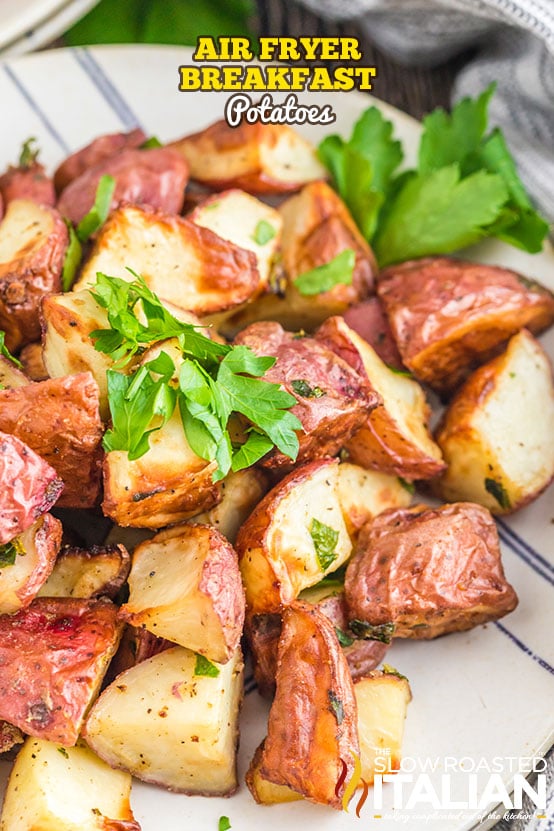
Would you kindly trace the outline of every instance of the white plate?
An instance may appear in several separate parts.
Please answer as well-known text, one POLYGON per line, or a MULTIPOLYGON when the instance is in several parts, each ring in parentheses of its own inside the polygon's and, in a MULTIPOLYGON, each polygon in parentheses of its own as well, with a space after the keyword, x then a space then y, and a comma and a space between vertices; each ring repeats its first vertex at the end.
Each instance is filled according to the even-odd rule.
MULTIPOLYGON (((554 740, 554 610, 553 606, 554 562, 553 492, 550 488, 540 499, 500 525, 506 573, 521 597, 518 609, 500 622, 429 642, 395 642, 387 659, 409 677, 414 696, 408 712, 404 751, 416 763, 437 765, 430 779, 438 787, 446 757, 465 761, 465 768, 452 776, 452 799, 466 799, 470 766, 495 758, 525 758, 545 752, 554 740)), ((0 168, 17 158, 21 141, 31 135, 39 137, 43 160, 50 165, 102 132, 129 129, 139 124, 164 140, 197 130, 221 116, 225 93, 177 93, 178 64, 190 62, 190 50, 153 47, 108 47, 34 55, 0 66, 0 103, 3 112, 10 113, 10 129, 0 133, 0 168)), ((156 788, 135 783, 132 803, 144 831, 182 831, 186 828, 216 831, 220 815, 227 815, 235 831, 257 831, 264 823, 291 831, 352 831, 374 824, 374 814, 379 814, 378 831, 396 831, 403 826, 411 831, 463 831, 475 825, 482 812, 474 810, 434 810, 421 804, 412 810, 392 810, 391 786, 385 786, 385 808, 373 811, 371 795, 362 810, 360 823, 352 808, 348 815, 303 802, 263 809, 254 803, 242 782, 246 766, 264 731, 265 705, 254 692, 246 695, 242 721, 239 793, 227 800, 173 795, 156 788)), ((531 257, 501 244, 493 243, 481 247, 480 258, 511 266, 554 287, 554 256, 551 251, 531 257)), ((337 114, 336 128, 346 134, 359 114, 371 101, 359 93, 310 94, 309 103, 331 103, 337 114)), ((418 138, 418 124, 408 117, 384 105, 412 155, 418 138)), ((513 777, 509 761, 503 761, 502 779, 509 788, 513 777)), ((312 127, 304 132, 315 140, 329 129, 312 127)), ((550 354, 554 356, 554 332, 543 338, 550 354)), ((478 785, 480 794, 490 775, 481 769, 478 785)))
MULTIPOLYGON (((99 0, 68 0, 70 1, 52 3, 52 12, 46 19, 42 19, 31 27, 11 27, 17 29, 17 35, 8 41, 2 37, 4 31, 0 17, 0 58, 15 57, 37 49, 50 43, 65 32, 99 2, 99 0)), ((0 0, 0 4, 6 0, 0 0)), ((11 6, 11 0, 7 0, 11 6)))

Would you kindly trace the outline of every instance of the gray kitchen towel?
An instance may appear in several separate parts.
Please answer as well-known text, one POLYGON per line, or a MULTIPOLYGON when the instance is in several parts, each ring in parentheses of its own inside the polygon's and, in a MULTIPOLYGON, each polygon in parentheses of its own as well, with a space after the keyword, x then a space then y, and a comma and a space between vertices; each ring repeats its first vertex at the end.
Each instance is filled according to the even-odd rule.
MULTIPOLYGON (((517 160, 521 176, 540 209, 554 223, 554 0, 300 0, 317 14, 335 20, 355 20, 358 27, 384 52, 405 65, 433 66, 441 63, 468 47, 476 47, 475 56, 458 75, 453 98, 479 94, 491 81, 498 81, 497 91, 490 105, 491 122, 500 125, 517 160)), ((499 821, 493 831, 554 831, 554 750, 549 755, 546 819, 538 819, 530 800, 525 800, 520 816, 510 821, 499 821)))
POLYGON ((382 50, 406 65, 434 66, 468 47, 477 47, 476 57, 460 72, 454 91, 455 98, 478 93, 494 79, 499 83, 490 107, 491 121, 500 125, 517 160, 521 176, 539 207, 550 221, 554 223, 554 0, 301 0, 320 16, 338 20, 355 19, 358 26, 382 50))

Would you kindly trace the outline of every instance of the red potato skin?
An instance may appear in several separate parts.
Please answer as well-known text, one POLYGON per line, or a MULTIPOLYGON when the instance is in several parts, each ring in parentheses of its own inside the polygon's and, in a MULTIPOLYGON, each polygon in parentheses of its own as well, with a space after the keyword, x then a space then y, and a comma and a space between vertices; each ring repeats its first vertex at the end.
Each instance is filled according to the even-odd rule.
POLYGON ((142 150, 134 149, 125 149, 87 169, 64 189, 59 198, 57 207, 61 214, 76 225, 92 207, 100 178, 106 174, 115 178, 116 185, 111 204, 110 211, 125 203, 129 204, 146 205, 169 214, 179 214, 183 206, 185 189, 188 179, 188 165, 182 156, 172 149, 163 147, 142 150))
POLYGON ((46 174, 44 166, 38 162, 34 163, 26 167, 18 167, 10 166, 5 173, 0 176, 0 190, 5 206, 15 199, 26 199, 46 206, 55 207, 56 197, 53 180, 46 174))
POLYGON ((369 343, 384 363, 394 368, 402 370, 403 366, 401 357, 395 342, 387 319, 378 297, 372 297, 351 307, 344 312, 343 317, 347 325, 361 337, 369 343))
POLYGON ((69 156, 59 165, 54 174, 54 183, 55 189, 58 194, 72 181, 77 178, 88 169, 104 161, 122 150, 137 148, 146 141, 147 137, 142 129, 138 128, 126 133, 109 134, 97 137, 89 144, 69 156))
POLYGON ((442 394, 447 394, 460 385, 470 372, 497 354, 511 336, 526 327, 535 335, 554 323, 554 296, 545 288, 508 269, 463 261, 443 256, 410 261, 386 269, 380 274, 377 290, 403 361, 416 377, 442 394))
POLYGON ((356 551, 346 570, 345 589, 350 621, 358 620, 377 625, 391 622, 395 624, 394 637, 428 639, 454 631, 462 631, 501 617, 513 610, 517 604, 517 595, 504 576, 496 527, 489 510, 472 503, 454 503, 435 508, 420 505, 405 509, 392 509, 382 513, 362 530, 356 551))
POLYGON ((52 222, 51 232, 38 248, 23 252, 16 260, 0 263, 0 328, 6 332, 5 342, 10 351, 15 352, 26 344, 41 340, 40 304, 44 295, 61 292, 61 275, 69 239, 67 228, 59 212, 53 208, 41 206, 51 214, 52 222))
POLYGON ((63 483, 54 469, 43 459, 22 441, 15 436, 0 432, 0 481, 2 485, 0 492, 0 544, 5 544, 28 528, 54 505, 63 488, 63 483))
MULTIPOLYGON (((304 432, 299 435, 300 448, 296 462, 300 463, 335 455, 340 449, 365 422, 369 413, 377 407, 381 398, 359 374, 324 345, 311 338, 297 338, 291 333, 284 330, 278 323, 262 322, 250 325, 237 336, 235 343, 247 345, 258 355, 275 356, 278 360, 264 375, 265 380, 282 385, 287 392, 296 397, 297 403, 290 411, 300 419, 304 432), (318 387, 326 393, 320 397, 303 397, 294 391, 291 383, 295 380, 305 380, 312 388, 318 387)), ((264 459, 262 464, 267 467, 284 471, 292 469, 293 461, 274 448, 264 459)))
POLYGON ((111 656, 117 647, 121 627, 117 620, 117 608, 108 601, 91 601, 62 598, 38 598, 28 608, 13 615, 0 615, 0 661, 2 668, 0 679, 0 717, 19 728, 27 734, 72 747, 77 741, 84 716, 111 656))
POLYGON ((276 784, 286 785, 302 794, 309 800, 342 810, 342 792, 337 786, 344 764, 348 772, 343 782, 348 782, 353 772, 355 754, 359 755, 356 700, 351 676, 331 622, 319 611, 309 604, 297 601, 284 610, 282 631, 279 643, 275 696, 269 716, 268 734, 264 744, 261 767, 262 777, 276 784), (333 701, 340 702, 340 712, 334 711, 333 701))
POLYGON ((96 506, 100 496, 101 472, 103 453, 101 446, 103 429, 99 414, 99 396, 98 387, 91 373, 87 372, 76 375, 36 382, 20 388, 0 390, 0 430, 14 435, 27 444, 56 470, 65 485, 58 502, 59 507, 83 508, 96 506))

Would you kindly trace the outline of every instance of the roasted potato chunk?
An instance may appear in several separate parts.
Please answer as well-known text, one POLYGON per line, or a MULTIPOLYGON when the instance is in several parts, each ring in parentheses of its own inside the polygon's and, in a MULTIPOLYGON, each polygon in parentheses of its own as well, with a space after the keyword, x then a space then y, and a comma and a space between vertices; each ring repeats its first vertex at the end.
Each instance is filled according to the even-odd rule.
POLYGON ((332 625, 326 617, 308 604, 297 601, 283 611, 283 626, 279 647, 275 697, 269 714, 268 734, 263 747, 259 769, 262 778, 279 785, 286 785, 309 800, 342 809, 341 790, 337 786, 344 767, 352 775, 355 754, 359 754, 356 701, 349 670, 332 625))
POLYGON ((344 462, 339 465, 338 492, 338 497, 349 534, 354 542, 362 527, 375 516, 387 509, 399 507, 407 507, 411 501, 411 493, 399 478, 372 470, 368 470, 348 462, 344 462))
POLYGON ((265 742, 263 742, 256 750, 249 767, 245 776, 245 781, 249 790, 257 803, 267 805, 302 800, 301 794, 293 790, 289 787, 285 785, 275 784, 264 778, 261 773, 261 767, 265 742))
MULTIPOLYGON (((300 419, 304 432, 299 435, 299 450, 297 462, 334 455, 363 424, 371 411, 376 407, 380 400, 365 379, 361 378, 343 359, 322 343, 306 337, 297 338, 278 324, 269 322, 254 324, 239 334, 235 342, 249 347, 258 355, 271 355, 276 357, 276 362, 264 375, 265 380, 280 384, 298 400, 290 411, 300 419)), ((264 458, 263 465, 282 470, 292 469, 292 460, 275 448, 264 458)))
POLYGON ((466 499, 483 505, 496 514, 510 513, 537 497, 554 477, 554 385, 550 361, 540 345, 528 331, 524 330, 510 339, 507 351, 476 371, 457 394, 446 413, 437 434, 437 439, 449 468, 437 483, 437 492, 447 500, 466 499))
POLYGON ((39 596, 50 597, 66 597, 85 598, 108 597, 114 600, 127 578, 131 565, 130 556, 124 545, 116 545, 94 546, 90 549, 67 546, 62 549, 51 573, 39 592, 39 596))
POLYGON ((189 219, 199 225, 209 229, 223 239, 231 242, 243 249, 250 251, 255 255, 260 279, 258 291, 263 291, 268 285, 276 255, 281 243, 282 219, 278 211, 250 195, 238 189, 234 189, 209 197, 188 215, 189 219))
POLYGON ((407 707, 412 697, 408 680, 385 665, 386 671, 373 671, 355 681, 354 688, 358 713, 358 727, 360 746, 361 776, 368 785, 373 783, 375 774, 390 774, 400 769, 402 755, 401 751, 407 707))
POLYGON ((23 199, 31 201, 37 204, 54 207, 56 200, 56 196, 52 179, 46 174, 44 166, 35 159, 26 164, 15 166, 10 165, 6 171, 0 176, 0 195, 5 206, 17 199, 23 199))
POLYGON ((61 192, 69 183, 81 175, 84 171, 124 149, 131 148, 137 148, 144 143, 147 137, 143 131, 137 128, 127 133, 108 134, 97 137, 89 144, 67 157, 57 168, 54 175, 54 183, 57 193, 61 192))
POLYGON ((7 543, 31 526, 37 519, 54 505, 63 487, 63 483, 53 468, 22 441, 15 436, 0 432, 0 481, 2 485, 0 492, 0 545, 7 543))
POLYGON ((183 206, 185 189, 188 179, 188 166, 182 156, 169 148, 136 149, 127 147, 87 168, 64 188, 58 200, 58 210, 73 223, 77 224, 92 209, 100 179, 105 175, 113 176, 116 183, 110 207, 112 211, 121 204, 143 205, 172 214, 178 214, 183 206))
POLYGON ((84 265, 79 279, 73 287, 78 290, 93 286, 98 271, 130 281, 136 278, 126 269, 131 268, 143 277, 149 287, 161 300, 179 309, 201 315, 205 315, 241 305, 260 289, 260 278, 254 254, 218 236, 212 231, 181 217, 160 213, 137 206, 124 206, 113 212, 98 234, 91 255, 84 265))
POLYGON ((5 721, 0 721, 0 754, 6 753, 25 741, 25 737, 19 729, 5 721))
POLYGON ((373 348, 382 361, 390 367, 400 370, 404 369, 401 357, 393 337, 390 327, 379 298, 371 297, 345 310, 343 316, 345 323, 373 348))
POLYGON ((98 386, 90 372, 34 383, 15 389, 0 390, 0 430, 15 435, 46 460, 57 472, 65 486, 58 500, 58 506, 77 508, 93 507, 98 502, 100 490, 101 462, 103 452, 101 447, 102 427, 99 412, 99 399, 98 386))
POLYGON ((29 379, 33 381, 41 381, 46 379, 50 376, 44 364, 42 346, 40 342, 27 344, 21 351, 19 357, 24 372, 29 379))
POLYGON ((65 598, 36 598, 29 607, 14 614, 0 616, 0 659, 2 666, 0 681, 0 717, 23 730, 27 734, 69 746, 76 743, 86 712, 97 693, 110 660, 116 650, 122 626, 117 620, 117 608, 108 601, 80 600, 65 598))
POLYGON ((25 607, 29 606, 52 571, 60 546, 62 535, 62 526, 60 521, 47 513, 38 520, 13 541, 13 562, 4 558, 0 570, 0 615, 11 614, 25 607))
POLYGON ((508 269, 463 261, 445 257, 438 257, 411 261, 390 267, 379 276, 378 291, 404 363, 418 378, 442 394, 451 392, 478 366, 491 358, 510 337, 524 327, 537 334, 554 322, 554 296, 542 286, 508 269))
POLYGON ((217 190, 239 188, 253 194, 278 194, 297 190, 308 181, 325 177, 326 171, 318 160, 313 146, 287 125, 242 122, 238 127, 231 127, 222 119, 202 131, 172 142, 169 146, 178 151, 190 165, 190 177, 217 190))
POLYGON ((336 570, 351 554, 352 546, 343 518, 337 494, 338 460, 327 459, 308 463, 295 469, 267 494, 240 529, 236 545, 249 611, 254 614, 280 611, 297 597, 301 590, 319 582, 326 573, 336 570))
POLYGON ((368 416, 359 430, 346 444, 351 460, 362 467, 374 468, 384 473, 400 476, 409 480, 430 478, 442 472, 445 468, 440 449, 432 439, 427 426, 430 411, 423 391, 416 381, 388 367, 379 357, 370 345, 349 328, 341 317, 328 318, 318 331, 316 337, 329 348, 333 350, 370 383, 381 402, 368 416))
POLYGON ((6 346, 13 352, 28 343, 39 340, 41 332, 39 316, 40 299, 47 294, 61 290, 61 274, 69 238, 67 228, 60 214, 53 208, 22 199, 11 201, 0 225, 0 329, 4 330, 6 346))
POLYGON ((139 778, 174 791, 210 796, 231 794, 237 788, 236 751, 238 735, 238 716, 242 693, 242 678, 243 664, 240 650, 224 665, 218 666, 218 675, 208 675, 197 672, 197 656, 189 650, 177 646, 164 651, 124 672, 102 694, 91 710, 84 731, 84 738, 94 751, 112 767, 125 769, 139 778))
POLYGON ((217 462, 207 462, 192 451, 185 437, 179 412, 176 410, 166 424, 159 430, 150 435, 150 449, 138 459, 130 461, 126 451, 111 451, 106 454, 104 465, 104 493, 103 510, 106 515, 122 526, 157 528, 187 519, 213 507, 219 500, 219 488, 212 480, 212 475, 217 466, 217 462))
POLYGON ((229 542, 216 530, 208 526, 182 524, 161 532, 135 549, 129 580, 130 593, 128 602, 120 609, 120 616, 133 626, 144 626, 154 634, 206 656, 209 660, 224 664, 234 654, 239 644, 244 621, 245 601, 236 554, 229 542))
POLYGON ((130 804, 131 778, 128 774, 113 770, 83 744, 62 750, 56 743, 37 738, 28 738, 18 755, 9 779, 0 820, 0 831, 29 831, 39 828, 43 831, 103 831, 110 829, 122 831, 140 831, 140 826, 134 819, 130 804))
POLYGON ((379 515, 360 534, 357 549, 346 570, 345 587, 350 626, 357 634, 375 637, 387 629, 394 637, 427 639, 451 632, 470 629, 479 624, 502 617, 516 607, 518 597, 504 576, 496 526, 487 509, 471 503, 456 503, 435 508, 419 505, 406 509, 392 509, 379 515))
POLYGON ((0 389, 11 389, 27 385, 31 382, 31 379, 10 360, 1 355, 0 356, 0 389))
POLYGON ((264 472, 255 468, 249 468, 229 473, 220 483, 221 501, 210 510, 194 516, 189 522, 214 526, 234 546, 239 529, 266 493, 269 487, 268 480, 264 472))

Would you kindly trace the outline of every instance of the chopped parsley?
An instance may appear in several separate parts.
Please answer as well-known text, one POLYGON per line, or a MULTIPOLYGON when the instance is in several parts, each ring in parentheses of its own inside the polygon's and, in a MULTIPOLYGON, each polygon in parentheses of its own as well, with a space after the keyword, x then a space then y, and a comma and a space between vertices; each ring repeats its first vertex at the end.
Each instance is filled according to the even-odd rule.
POLYGON ((336 549, 339 537, 339 532, 331 527, 321 522, 315 518, 312 518, 309 530, 314 546, 318 563, 322 571, 326 571, 337 558, 336 549))
POLYGON ((349 629, 358 637, 364 639, 375 640, 387 644, 391 642, 395 629, 395 625, 391 622, 373 625, 365 621, 355 619, 349 622, 349 629))
POLYGON ((228 817, 226 816, 222 816, 219 818, 218 825, 218 831, 229 831, 230 828, 231 830, 231 825, 228 817))
POLYGON ((33 147, 37 142, 36 137, 31 137, 23 142, 18 162, 19 167, 26 169, 34 165, 38 158, 40 151, 39 146, 33 147))
POLYGON ((96 233, 101 228, 108 216, 110 207, 116 184, 114 177, 107 175, 103 175, 98 182, 94 203, 92 207, 77 225, 76 230, 77 237, 81 243, 86 242, 92 234, 96 233))
POLYGON ((335 631, 340 645, 344 647, 350 646, 354 643, 354 639, 339 627, 335 626, 335 631))
POLYGON ((5 344, 5 331, 0 330, 0 354, 6 358, 20 369, 22 368, 22 363, 16 358, 12 355, 8 349, 5 344))
POLYGON ((484 482, 486 491, 494 498, 503 510, 509 510, 511 506, 510 500, 507 492, 501 483, 492 478, 485 478, 485 482, 484 482))
POLYGON ((276 230, 268 221, 261 219, 256 226, 252 238, 258 245, 262 246, 266 244, 276 236, 276 230))
POLYGON ((399 672, 396 668, 389 664, 385 663, 382 666, 382 672, 386 675, 390 675, 395 676, 401 679, 408 681, 407 677, 399 672))
POLYGON ((219 675, 220 671, 219 667, 204 656, 196 652, 196 660, 195 664, 194 675, 199 676, 217 677, 219 675))
POLYGON ((340 725, 344 718, 344 708, 343 703, 336 695, 332 690, 328 690, 328 696, 331 709, 335 716, 338 725, 340 725))
POLYGON ((341 284, 348 285, 352 284, 355 261, 355 252, 349 248, 344 250, 328 262, 303 273, 293 280, 293 284, 302 296, 311 296, 326 292, 341 284))
POLYGON ((294 392, 302 397, 309 398, 319 398, 324 396, 328 393, 317 385, 313 387, 304 379, 295 379, 291 381, 291 386, 294 392))
POLYGON ((13 540, 0 546, 0 569, 14 565, 16 560, 17 555, 24 555, 25 551, 18 537, 13 540))

